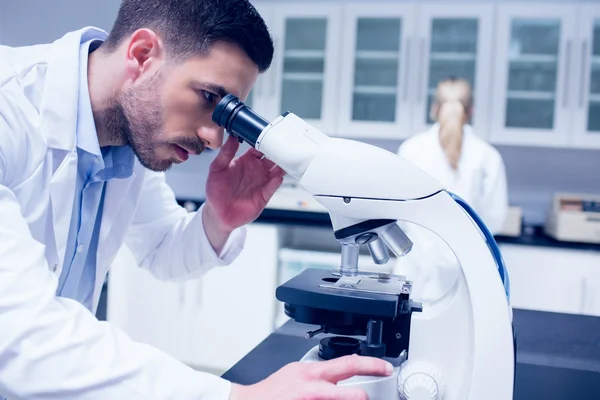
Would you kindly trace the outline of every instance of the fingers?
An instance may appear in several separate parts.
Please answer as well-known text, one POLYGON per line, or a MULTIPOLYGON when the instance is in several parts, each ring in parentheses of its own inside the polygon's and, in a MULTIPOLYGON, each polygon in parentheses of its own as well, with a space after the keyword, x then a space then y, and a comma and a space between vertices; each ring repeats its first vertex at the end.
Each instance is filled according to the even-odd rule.
POLYGON ((377 358, 369 357, 363 357, 355 355, 351 355, 331 360, 326 362, 311 364, 310 366, 311 370, 309 374, 332 383, 336 383, 340 381, 357 375, 382 376, 388 376, 393 372, 393 368, 391 364, 386 361, 377 358))
POLYGON ((277 166, 276 167, 274 163, 273 165, 275 166, 271 169, 270 170, 270 176, 273 177, 281 177, 283 178, 286 174, 286 172, 281 168, 277 166))
POLYGON ((218 154, 213 161, 212 164, 214 168, 221 169, 227 168, 235 156, 239 148, 239 143, 237 139, 233 135, 229 135, 229 136, 225 144, 221 148, 218 154))
POLYGON ((269 182, 265 185, 262 192, 263 198, 265 202, 268 202, 283 182, 283 176, 279 176, 277 175, 273 177, 272 177, 269 182))

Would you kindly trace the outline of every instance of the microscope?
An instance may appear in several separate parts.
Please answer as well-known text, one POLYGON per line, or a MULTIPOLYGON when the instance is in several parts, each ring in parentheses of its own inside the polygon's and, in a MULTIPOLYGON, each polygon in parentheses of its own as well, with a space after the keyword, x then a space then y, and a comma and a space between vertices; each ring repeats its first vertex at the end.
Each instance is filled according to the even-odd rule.
POLYGON ((508 276, 500 252, 492 235, 475 211, 461 198, 446 190, 428 174, 395 154, 362 142, 329 136, 319 131, 293 113, 287 112, 269 122, 253 111, 233 95, 226 95, 213 112, 213 121, 243 142, 247 143, 283 169, 328 210, 335 237, 341 246, 340 268, 332 271, 309 268, 277 288, 275 297, 284 304, 286 315, 298 322, 321 327, 306 336, 324 335, 323 339, 302 358, 301 362, 319 362, 350 354, 385 358, 395 366, 393 375, 387 377, 357 376, 341 381, 338 385, 361 387, 372 400, 509 400, 513 398, 515 354, 508 276), (455 284, 442 300, 426 306, 412 299, 413 285, 420 285, 401 275, 360 271, 358 263, 361 246, 366 246, 376 265, 382 265, 390 260, 390 251, 398 258, 407 256, 414 244, 400 226, 399 222, 409 222, 434 233, 445 242, 455 255, 460 266, 455 284))

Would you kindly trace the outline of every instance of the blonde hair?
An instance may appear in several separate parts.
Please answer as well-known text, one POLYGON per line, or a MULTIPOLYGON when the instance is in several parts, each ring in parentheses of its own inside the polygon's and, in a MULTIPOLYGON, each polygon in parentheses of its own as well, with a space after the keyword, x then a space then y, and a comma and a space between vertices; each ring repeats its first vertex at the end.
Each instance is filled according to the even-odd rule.
POLYGON ((435 98, 435 104, 439 107, 444 103, 450 101, 459 101, 465 109, 467 114, 473 105, 473 95, 471 85, 466 79, 454 77, 449 77, 439 82, 437 86, 435 98))
POLYGON ((440 125, 439 136, 440 143, 448 161, 452 168, 456 170, 461 157, 463 137, 463 125, 469 120, 473 101, 471 85, 466 79, 450 77, 438 83, 435 99, 432 109, 432 119, 436 120, 440 125))

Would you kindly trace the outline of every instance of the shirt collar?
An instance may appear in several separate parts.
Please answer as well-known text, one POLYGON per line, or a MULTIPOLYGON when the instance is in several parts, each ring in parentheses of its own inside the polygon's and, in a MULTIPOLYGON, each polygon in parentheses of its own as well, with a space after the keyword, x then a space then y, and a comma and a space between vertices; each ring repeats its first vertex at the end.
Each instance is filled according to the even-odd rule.
POLYGON ((79 88, 76 139, 77 147, 95 156, 101 157, 101 154, 95 125, 92 110, 89 92, 88 81, 88 59, 90 47, 96 40, 95 39, 82 43, 80 49, 80 75, 79 88))
POLYGON ((76 139, 78 148, 98 161, 97 163, 92 163, 93 166, 90 172, 94 180, 109 180, 113 178, 123 179, 132 175, 134 165, 135 155, 129 145, 116 147, 110 146, 100 148, 91 105, 88 83, 88 59, 90 51, 102 41, 94 38, 93 40, 82 43, 80 50, 80 75, 77 120, 76 139))

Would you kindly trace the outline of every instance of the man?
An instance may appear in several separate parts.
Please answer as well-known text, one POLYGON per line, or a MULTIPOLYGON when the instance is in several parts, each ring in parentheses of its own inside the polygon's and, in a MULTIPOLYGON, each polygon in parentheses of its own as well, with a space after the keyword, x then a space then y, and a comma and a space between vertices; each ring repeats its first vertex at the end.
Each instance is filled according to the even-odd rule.
MULTIPOLYGON (((451 77, 440 82, 437 87, 435 99, 431 108, 431 117, 436 123, 427 131, 416 135, 403 142, 398 151, 399 155, 415 164, 440 182, 442 186, 466 200, 475 210, 492 233, 499 232, 506 218, 508 207, 508 198, 505 167, 500 153, 483 139, 475 134, 468 122, 471 118, 473 111, 472 90, 467 80, 451 77)), ((434 302, 440 299, 451 290, 458 276, 458 266, 455 255, 441 239, 430 232, 415 226, 406 226, 407 233, 416 245, 409 257, 398 260, 397 273, 407 274, 420 283, 419 288, 415 287, 414 296, 424 302, 434 302)))
POLYGON ((230 136, 209 169, 205 204, 197 213, 188 213, 178 205, 161 172, 206 148, 220 149, 224 132, 210 120, 213 109, 226 92, 245 99, 259 74, 270 67, 274 46, 262 19, 246 0, 123 0, 110 36, 94 27, 72 32, 52 44, 21 48, 0 47, 0 397, 31 399, 179 399, 243 400, 322 399, 367 399, 363 391, 337 387, 335 382, 356 375, 386 375, 390 366, 380 359, 350 357, 319 364, 291 364, 254 386, 240 386, 191 369, 158 350, 131 340, 116 328, 93 317, 109 265, 124 242, 134 252, 141 267, 148 269, 159 279, 178 281, 202 276, 211 267, 228 265, 242 249, 245 232, 243 227, 257 217, 282 181, 283 171, 253 149, 234 160, 239 144, 230 136))

